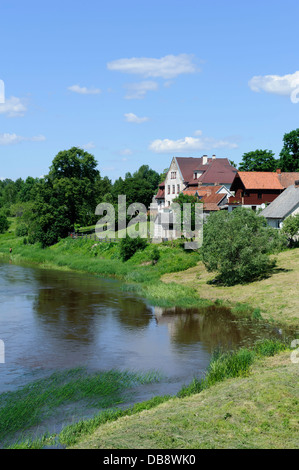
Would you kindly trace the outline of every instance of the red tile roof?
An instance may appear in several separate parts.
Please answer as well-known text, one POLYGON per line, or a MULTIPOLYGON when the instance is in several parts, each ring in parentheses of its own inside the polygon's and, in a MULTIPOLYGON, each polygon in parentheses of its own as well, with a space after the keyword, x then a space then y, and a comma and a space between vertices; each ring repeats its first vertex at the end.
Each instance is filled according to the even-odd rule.
POLYGON ((298 180, 299 180, 299 172, 283 172, 279 174, 278 173, 278 178, 281 184, 284 188, 288 188, 289 186, 294 185, 295 181, 298 180))
POLYGON ((218 204, 219 204, 226 195, 226 193, 217 193, 217 191, 222 187, 220 186, 203 186, 199 188, 186 189, 188 190, 183 191, 183 194, 191 195, 195 195, 197 194, 200 198, 201 196, 201 200, 204 204, 204 210, 219 210, 218 204))
POLYGON ((264 189, 283 190, 284 188, 280 182, 277 173, 265 172, 241 172, 243 171, 237 173, 236 177, 231 187, 231 190, 234 190, 235 183, 236 183, 238 178, 240 178, 246 190, 247 189, 260 189, 260 190, 264 189))

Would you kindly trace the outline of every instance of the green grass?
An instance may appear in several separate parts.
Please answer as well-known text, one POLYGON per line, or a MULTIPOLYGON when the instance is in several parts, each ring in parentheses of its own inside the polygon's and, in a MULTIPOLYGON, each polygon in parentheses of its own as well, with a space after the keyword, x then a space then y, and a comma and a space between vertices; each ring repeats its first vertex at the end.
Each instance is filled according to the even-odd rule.
POLYGON ((79 407, 82 416, 82 410, 93 408, 104 409, 118 405, 133 397, 132 388, 137 385, 142 385, 159 381, 160 375, 155 372, 149 372, 145 374, 114 370, 94 373, 88 373, 83 367, 54 373, 47 378, 36 381, 16 391, 0 394, 0 442, 5 442, 16 434, 38 425, 55 415, 59 409, 73 405, 79 407))
POLYGON ((38 244, 32 245, 24 245, 22 237, 15 237, 13 232, 0 236, 0 253, 2 257, 17 262, 26 262, 33 263, 45 268, 56 268, 64 270, 73 270, 81 272, 85 272, 103 277, 114 277, 124 281, 129 289, 134 289, 136 293, 148 299, 153 305, 169 307, 176 306, 195 306, 201 304, 201 300, 192 288, 184 288, 174 283, 165 290, 161 285, 160 279, 162 275, 187 269, 196 265, 200 258, 200 253, 186 251, 180 241, 168 242, 158 245, 160 258, 156 264, 152 264, 152 252, 157 245, 148 244, 144 250, 136 252, 132 258, 125 262, 121 260, 119 242, 102 242, 85 238, 72 239, 69 237, 46 249, 42 249, 38 244), (12 254, 8 253, 12 247, 12 254))
POLYGON ((170 399, 156 407, 138 414, 110 421, 100 425, 90 434, 81 435, 75 444, 68 444, 70 448, 93 449, 139 449, 143 448, 148 449, 256 449, 298 448, 299 414, 299 373, 298 364, 293 364, 290 360, 290 353, 283 344, 268 341, 261 349, 261 344, 252 350, 243 350, 229 356, 216 355, 207 374, 211 378, 210 385, 198 390, 194 385, 187 395, 170 399))
MULTIPOLYGON (((212 356, 209 366, 203 378, 194 378, 190 384, 182 387, 177 394, 177 398, 181 399, 185 399, 212 389, 218 384, 226 381, 230 379, 247 378, 251 376, 252 372, 252 367, 262 359, 266 357, 273 357, 289 350, 289 345, 285 342, 278 340, 267 339, 256 342, 252 348, 242 348, 236 351, 224 352, 221 350, 216 350, 212 356)), ((174 397, 168 395, 164 396, 158 396, 141 403, 137 403, 129 408, 121 409, 112 408, 100 412, 94 418, 87 420, 81 420, 74 424, 69 425, 64 428, 59 435, 53 436, 49 436, 45 435, 38 439, 33 441, 27 440, 14 444, 13 448, 39 448, 51 444, 52 440, 68 447, 78 444, 80 447, 80 441, 88 442, 88 437, 98 432, 100 428, 109 423, 115 422, 124 417, 128 417, 148 411, 169 401, 173 401, 174 397)), ((155 379, 155 376, 151 376, 146 379, 155 379)), ((175 407, 172 414, 175 414, 175 407)), ((228 418, 231 413, 227 413, 228 418)))
POLYGON ((269 357, 279 353, 288 349, 288 345, 286 341, 275 340, 271 339, 257 341, 253 348, 241 348, 236 351, 222 351, 221 349, 214 351, 209 366, 203 379, 194 378, 192 382, 187 386, 183 386, 182 388, 178 393, 178 397, 183 397, 192 395, 212 386, 217 383, 230 378, 245 376, 249 375, 250 367, 257 358, 264 357, 269 357))

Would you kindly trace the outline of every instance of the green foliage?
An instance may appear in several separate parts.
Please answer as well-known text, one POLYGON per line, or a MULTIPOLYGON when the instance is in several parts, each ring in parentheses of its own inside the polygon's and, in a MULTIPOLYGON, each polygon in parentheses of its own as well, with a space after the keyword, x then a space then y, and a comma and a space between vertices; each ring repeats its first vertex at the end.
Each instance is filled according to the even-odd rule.
POLYGON ((284 145, 280 153, 280 159, 279 166, 283 172, 294 172, 299 171, 299 128, 288 133, 284 134, 283 141, 284 145))
POLYGON ((293 246, 294 242, 293 238, 297 235, 299 234, 299 214, 297 214, 293 216, 292 215, 286 218, 283 223, 282 231, 287 237, 290 245, 293 246))
POLYGON ((154 246, 150 254, 150 259, 152 260, 153 264, 156 264, 160 258, 160 254, 159 250, 157 246, 154 246))
POLYGON ((211 360, 204 377, 200 379, 195 377, 189 385, 184 385, 178 393, 177 396, 181 398, 199 393, 203 390, 208 388, 218 383, 230 378, 245 376, 249 374, 250 368, 256 358, 273 356, 283 351, 287 350, 288 346, 282 341, 274 339, 264 339, 256 342, 252 348, 241 348, 235 351, 222 351, 221 348, 217 349, 213 352, 211 360))
POLYGON ((259 150, 251 151, 243 154, 241 162, 239 166, 239 171, 267 171, 271 172, 276 170, 277 166, 277 161, 274 157, 274 152, 267 150, 263 150, 259 150))
POLYGON ((135 238, 131 238, 127 233, 126 237, 121 240, 120 245, 120 255, 122 260, 125 261, 129 260, 138 250, 144 250, 147 245, 147 240, 139 236, 135 238))
POLYGON ((0 233, 3 233, 7 231, 9 227, 9 222, 5 214, 0 214, 0 233))
POLYGON ((28 228, 26 224, 24 223, 20 223, 17 227, 15 233, 17 237, 20 237, 28 235, 28 228))
POLYGON ((89 407, 108 408, 128 400, 128 392, 137 385, 144 385, 160 381, 161 376, 156 372, 138 373, 127 371, 110 370, 101 372, 89 373, 83 368, 76 368, 60 372, 59 370, 48 377, 29 384, 15 391, 5 393, 0 395, 0 438, 2 442, 18 431, 22 431, 38 424, 47 416, 53 416, 58 407, 65 406, 80 402, 81 408, 89 409, 89 407))
POLYGON ((269 254, 277 249, 277 234, 274 229, 268 226, 265 218, 256 214, 254 211, 242 208, 238 208, 230 213, 226 211, 221 211, 210 215, 204 227, 202 253, 202 259, 208 271, 219 271, 216 280, 225 285, 250 282, 267 274, 273 269, 276 263, 275 260, 269 258, 269 254))
POLYGON ((68 150, 61 151, 57 154, 53 160, 50 168, 49 177, 54 180, 63 178, 75 178, 77 179, 86 178, 91 181, 95 181, 95 179, 99 176, 99 172, 100 171, 96 170, 97 162, 93 155, 92 155, 80 148, 74 147, 68 150))

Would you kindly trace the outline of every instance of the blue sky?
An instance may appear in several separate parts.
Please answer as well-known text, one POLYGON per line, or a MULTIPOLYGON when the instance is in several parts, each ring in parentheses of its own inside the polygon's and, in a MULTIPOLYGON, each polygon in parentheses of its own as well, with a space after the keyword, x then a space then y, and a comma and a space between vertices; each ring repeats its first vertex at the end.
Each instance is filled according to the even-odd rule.
POLYGON ((75 146, 84 148, 95 156, 100 172, 113 180, 146 164, 160 173, 168 166, 172 156, 201 156, 205 154, 229 158, 239 163, 244 152, 259 149, 270 149, 278 158, 284 134, 299 127, 299 79, 298 0, 179 0, 111 0, 107 1, 47 0, 0 0, 0 78, 5 86, 5 103, 1 102, 0 87, 0 178, 39 177, 47 173, 53 159, 59 151, 75 146))

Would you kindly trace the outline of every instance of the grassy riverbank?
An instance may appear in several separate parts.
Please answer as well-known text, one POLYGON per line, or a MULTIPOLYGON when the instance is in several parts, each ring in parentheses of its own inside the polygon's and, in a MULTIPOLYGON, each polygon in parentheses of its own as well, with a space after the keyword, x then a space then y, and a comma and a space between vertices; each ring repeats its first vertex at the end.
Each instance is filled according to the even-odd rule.
POLYGON ((67 448, 137 449, 141 448, 152 449, 243 448, 298 448, 299 412, 299 371, 298 364, 291 361, 289 346, 279 341, 265 340, 250 348, 243 348, 233 353, 215 352, 205 377, 201 379, 194 379, 192 383, 182 388, 176 396, 160 396, 124 409, 116 408, 98 413, 94 418, 66 426, 59 434, 52 434, 35 441, 22 442, 11 446, 15 448, 39 448, 57 444, 67 448))
POLYGON ((238 377, 224 380, 197 394, 184 398, 174 398, 150 410, 143 411, 137 415, 123 417, 115 421, 105 423, 87 436, 82 438, 71 447, 89 449, 130 449, 134 448, 157 449, 196 449, 200 448, 217 449, 285 449, 298 448, 299 414, 299 371, 298 364, 293 364, 290 360, 290 352, 266 359, 260 358, 253 363, 249 372, 238 377))
POLYGON ((186 307, 212 304, 211 302, 200 299, 193 289, 173 283, 165 290, 164 285, 160 282, 160 278, 163 274, 185 270, 196 265, 200 259, 200 254, 192 251, 187 252, 179 241, 161 244, 159 248, 160 260, 154 265, 151 260, 154 245, 150 244, 143 251, 135 253, 133 257, 124 263, 121 259, 119 242, 101 242, 89 239, 75 239, 67 238, 48 248, 42 249, 37 244, 33 245, 23 244, 23 238, 15 237, 13 232, 0 235, 0 255, 5 259, 9 259, 15 262, 27 262, 35 264, 43 268, 50 268, 66 270, 74 270, 104 277, 113 277, 125 281, 127 289, 135 290, 137 294, 147 298, 154 306, 169 307, 175 306, 186 307), (12 248, 12 253, 8 252, 12 248))
POLYGON ((262 280, 252 282, 248 284, 231 286, 227 287, 211 284, 208 282, 216 276, 208 272, 201 261, 196 266, 179 273, 169 273, 162 276, 162 281, 166 283, 176 283, 187 288, 193 288, 197 295, 211 301, 219 300, 228 305, 234 305, 236 301, 243 305, 247 304, 254 308, 259 308, 263 318, 267 320, 272 320, 283 325, 296 326, 299 328, 299 297, 298 293, 299 285, 299 248, 284 251, 276 255, 277 265, 271 276, 262 280))
POLYGON ((129 260, 125 262, 121 260, 118 242, 101 242, 84 238, 74 240, 70 238, 65 239, 50 248, 42 249, 37 245, 25 245, 22 237, 16 237, 14 233, 15 223, 13 219, 10 231, 0 236, 0 255, 5 259, 10 259, 14 262, 28 262, 36 264, 41 267, 85 272, 103 277, 114 277, 124 281, 124 288, 135 291, 139 295, 145 297, 153 305, 163 307, 196 307, 212 305, 215 301, 231 308, 234 314, 250 316, 276 321, 277 325, 295 327, 299 325, 299 298, 298 294, 299 276, 299 248, 281 252, 276 256, 277 265, 272 275, 265 279, 248 284, 226 287, 208 283, 216 274, 207 272, 202 262, 200 253, 184 250, 183 245, 179 240, 158 245, 160 258, 156 264, 151 262, 154 245, 149 244, 144 251, 138 252, 129 260), (12 247, 12 254, 8 253, 12 247))

